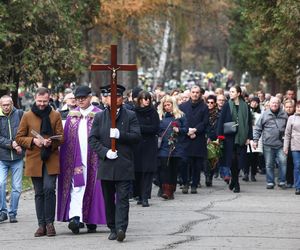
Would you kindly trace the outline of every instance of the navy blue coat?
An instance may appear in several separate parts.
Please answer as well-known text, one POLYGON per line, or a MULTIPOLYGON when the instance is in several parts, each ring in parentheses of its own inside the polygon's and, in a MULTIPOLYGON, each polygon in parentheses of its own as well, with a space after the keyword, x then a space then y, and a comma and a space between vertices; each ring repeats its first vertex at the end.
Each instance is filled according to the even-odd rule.
POLYGON ((209 113, 207 105, 201 100, 195 104, 190 101, 184 103, 180 105, 180 109, 185 113, 187 121, 187 128, 196 128, 197 130, 196 134, 196 138, 192 139, 191 140, 189 136, 185 135, 184 142, 186 153, 187 156, 194 157, 200 157, 207 158, 207 143, 206 134, 208 125, 208 121, 209 113))
POLYGON ((160 122, 158 114, 156 110, 152 105, 144 108, 135 107, 135 111, 136 115, 139 122, 142 138, 140 142, 134 146, 134 166, 136 172, 155 172, 157 169, 157 156, 158 152, 157 143, 157 137, 159 130, 160 122))
MULTIPOLYGON (((231 168, 232 162, 235 134, 232 135, 225 135, 224 146, 223 156, 221 160, 220 159, 220 164, 231 168)), ((224 123, 233 121, 232 119, 232 115, 230 109, 229 102, 228 102, 226 103, 225 103, 221 111, 221 113, 218 120, 218 127, 217 134, 220 135, 224 135, 224 123)), ((239 168, 242 168, 245 164, 246 160, 247 146, 245 145, 239 147, 239 155, 240 155, 238 164, 239 168)), ((247 139, 253 139, 252 130, 252 117, 251 112, 249 106, 248 109, 248 125, 249 127, 247 139)))
POLYGON ((167 129, 167 130, 164 136, 162 140, 161 146, 159 150, 158 156, 163 157, 168 157, 170 152, 170 145, 168 145, 168 140, 173 130, 173 128, 171 124, 168 129, 167 128, 170 123, 175 121, 178 123, 179 127, 179 131, 176 144, 175 145, 175 149, 171 152, 171 157, 178 157, 182 158, 185 157, 185 152, 183 143, 184 139, 185 136, 188 130, 186 124, 186 120, 185 116, 184 116, 179 119, 175 119, 174 116, 169 113, 166 113, 165 117, 160 121, 160 128, 159 135, 162 136, 162 135, 166 129, 167 129))

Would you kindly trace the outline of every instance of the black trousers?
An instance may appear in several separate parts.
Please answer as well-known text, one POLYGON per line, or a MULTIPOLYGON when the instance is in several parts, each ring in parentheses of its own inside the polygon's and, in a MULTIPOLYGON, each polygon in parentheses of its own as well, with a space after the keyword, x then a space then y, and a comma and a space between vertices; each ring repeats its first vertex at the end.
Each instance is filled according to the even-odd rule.
POLYGON ((177 157, 170 157, 168 160, 168 157, 160 157, 161 168, 160 169, 160 178, 161 184, 169 184, 176 185, 177 183, 177 176, 178 170, 180 166, 181 162, 181 158, 177 157))
POLYGON ((108 228, 112 231, 117 231, 121 229, 126 232, 128 226, 129 210, 129 195, 130 191, 131 181, 115 181, 101 180, 102 186, 102 190, 104 198, 106 215, 107 224, 108 228))
POLYGON ((32 182, 34 187, 35 193, 35 203, 36 213, 38 221, 39 226, 45 226, 46 224, 53 223, 55 218, 56 198, 56 181, 57 175, 49 175, 47 171, 47 168, 44 163, 43 168, 42 177, 32 177, 32 182))
MULTIPOLYGON (((189 157, 188 161, 190 169, 190 174, 192 182, 191 186, 193 187, 197 187, 200 182, 200 178, 201 172, 205 170, 205 159, 201 157, 189 157)), ((183 179, 183 185, 188 185, 188 180, 187 175, 188 177, 188 173, 187 171, 185 175, 184 173, 182 177, 183 179)), ((187 170, 188 172, 188 169, 187 170)))
POLYGON ((240 169, 242 169, 245 162, 247 155, 246 157, 247 151, 247 147, 244 145, 242 146, 235 144, 233 149, 232 158, 232 164, 230 170, 231 168, 232 180, 231 180, 235 185, 239 185, 239 175, 240 169))
POLYGON ((154 173, 150 172, 135 172, 135 188, 136 188, 135 192, 136 196, 138 196, 143 200, 149 199, 151 198, 152 184, 154 173))
POLYGON ((255 176, 257 172, 257 168, 259 163, 259 153, 257 152, 253 152, 251 153, 247 153, 247 159, 246 164, 244 168, 244 174, 250 175, 249 174, 250 172, 251 176, 255 176))

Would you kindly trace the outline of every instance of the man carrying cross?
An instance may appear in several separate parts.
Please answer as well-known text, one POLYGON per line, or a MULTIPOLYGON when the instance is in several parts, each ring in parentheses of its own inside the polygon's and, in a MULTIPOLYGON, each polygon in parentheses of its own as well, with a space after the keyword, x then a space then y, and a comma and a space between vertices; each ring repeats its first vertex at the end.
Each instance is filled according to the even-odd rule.
POLYGON ((116 114, 115 128, 112 128, 112 124, 111 109, 113 102, 111 86, 103 87, 108 91, 107 103, 109 107, 102 112, 96 114, 94 120, 89 138, 90 147, 98 154, 99 160, 98 178, 101 179, 102 188, 105 204, 107 225, 111 231, 108 240, 124 241, 128 223, 130 183, 134 178, 133 151, 133 144, 138 143, 141 137, 140 128, 135 113, 123 107, 123 97, 124 87, 116 84, 116 114), (112 138, 115 144, 113 149, 112 138))

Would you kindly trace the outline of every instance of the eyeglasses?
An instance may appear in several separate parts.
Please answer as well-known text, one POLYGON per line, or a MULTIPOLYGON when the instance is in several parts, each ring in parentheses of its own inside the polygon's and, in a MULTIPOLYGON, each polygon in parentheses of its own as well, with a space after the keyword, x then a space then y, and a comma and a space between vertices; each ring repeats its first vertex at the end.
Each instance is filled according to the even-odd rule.
POLYGON ((83 96, 81 97, 76 97, 75 99, 80 101, 84 101, 89 97, 87 96, 83 96))

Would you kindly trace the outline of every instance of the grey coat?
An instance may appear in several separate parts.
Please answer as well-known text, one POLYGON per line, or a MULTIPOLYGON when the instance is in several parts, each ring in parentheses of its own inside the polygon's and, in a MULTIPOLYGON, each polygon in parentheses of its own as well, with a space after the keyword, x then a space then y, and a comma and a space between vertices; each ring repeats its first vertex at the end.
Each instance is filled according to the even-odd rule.
POLYGON ((120 132, 120 138, 116 140, 116 146, 118 158, 114 160, 109 160, 106 156, 107 151, 111 148, 111 140, 109 136, 110 135, 111 121, 110 112, 108 108, 102 112, 97 113, 94 119, 89 138, 89 143, 91 147, 98 155, 99 159, 98 178, 102 180, 111 180, 115 181, 130 180, 134 180, 133 145, 139 142, 141 135, 139 124, 134 112, 121 107, 116 122, 116 126, 120 132))
POLYGON ((288 116, 285 111, 284 111, 280 108, 279 112, 278 112, 277 116, 270 110, 268 110, 264 111, 257 122, 253 132, 253 140, 257 142, 262 135, 262 142, 263 146, 268 146, 272 148, 276 148, 277 149, 283 147, 283 141, 284 133, 288 116))

